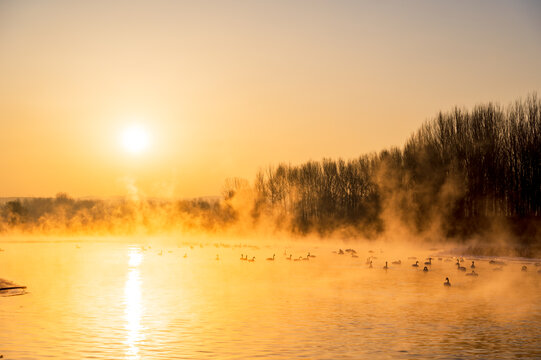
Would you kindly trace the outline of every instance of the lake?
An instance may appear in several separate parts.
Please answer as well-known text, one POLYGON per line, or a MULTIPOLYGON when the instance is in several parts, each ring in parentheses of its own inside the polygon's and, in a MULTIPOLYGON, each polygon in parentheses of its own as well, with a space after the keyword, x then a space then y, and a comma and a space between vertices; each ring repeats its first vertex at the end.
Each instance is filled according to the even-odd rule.
POLYGON ((500 270, 486 258, 464 257, 465 272, 457 270, 456 259, 444 249, 429 249, 382 243, 350 242, 259 241, 255 239, 202 239, 177 237, 161 238, 41 238, 21 239, 4 236, 0 241, 0 278, 27 286, 26 293, 19 296, 6 290, 0 297, 0 353, 6 359, 254 359, 360 359, 541 358, 541 272, 536 259, 505 258, 500 270), (349 247, 356 250, 358 257, 336 253, 349 247), (422 271, 426 257, 434 257, 427 273, 422 271), (471 261, 475 261, 477 276, 469 276, 471 261), (240 260, 241 254, 256 258, 253 262, 240 260), (308 252, 315 256, 305 260, 286 260, 307 257, 308 252), (422 264, 419 268, 410 266, 417 260, 422 264), (442 285, 447 276, 451 287, 442 285), (264 260, 276 254, 274 261, 264 260), (369 256, 373 267, 366 264, 369 256), (400 259, 401 265, 390 263, 400 259), (387 260, 389 269, 383 269, 387 260))

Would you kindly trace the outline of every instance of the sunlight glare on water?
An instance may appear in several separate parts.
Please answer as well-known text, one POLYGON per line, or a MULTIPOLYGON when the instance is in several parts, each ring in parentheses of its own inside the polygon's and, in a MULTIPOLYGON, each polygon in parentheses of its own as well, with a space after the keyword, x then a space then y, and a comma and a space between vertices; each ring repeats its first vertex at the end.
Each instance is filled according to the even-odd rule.
POLYGON ((126 343, 128 347, 126 354, 128 359, 140 359, 138 344, 143 338, 141 332, 141 320, 143 308, 142 306, 141 287, 141 280, 140 271, 138 267, 141 263, 143 256, 139 250, 135 248, 130 248, 128 252, 129 262, 128 260, 129 267, 124 294, 126 327, 127 333, 126 343))

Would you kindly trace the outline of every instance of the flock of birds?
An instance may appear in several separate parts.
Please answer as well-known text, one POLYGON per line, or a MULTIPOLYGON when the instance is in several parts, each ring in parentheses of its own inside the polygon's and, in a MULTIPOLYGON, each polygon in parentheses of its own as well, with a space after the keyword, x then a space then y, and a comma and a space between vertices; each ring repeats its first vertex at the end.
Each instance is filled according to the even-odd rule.
MULTIPOLYGON (((429 272, 432 264, 433 257, 427 257, 423 265, 420 264, 416 257, 408 257, 409 260, 417 260, 411 266, 415 268, 419 268, 423 266, 422 272, 429 272)), ((287 256, 287 251, 283 251, 284 259, 288 261, 307 261, 316 256, 308 252, 306 256, 293 257, 292 253, 287 256)), ((349 255, 353 258, 359 257, 356 250, 349 248, 344 250, 332 251, 332 253, 339 255, 349 255)), ((497 266, 493 268, 493 271, 503 271, 503 267, 506 263, 500 260, 490 260, 488 264, 497 266)), ((466 267, 460 264, 465 261, 463 257, 456 257, 456 262, 457 270, 463 272, 467 271, 466 267)), ((471 271, 464 275, 476 277, 480 275, 475 271, 476 265, 473 259, 470 266, 471 271)), ((239 260, 253 263, 256 259, 255 255, 250 257, 246 254, 242 253, 239 260)), ((375 255, 371 255, 365 260, 369 268, 373 268, 373 260, 377 259, 375 255)), ((236 245, 232 246, 227 244, 214 244, 215 247, 243 247, 247 246, 236 245)), ((438 256, 437 260, 448 262, 454 261, 450 257, 444 258, 438 256)), ((450 280, 446 276, 443 286, 451 286, 450 280)), ((273 262, 276 258, 276 254, 272 254, 274 256, 266 258, 266 261, 273 262)), ((402 265, 402 260, 395 260, 390 263, 394 265, 402 265)), ((528 268, 524 264, 521 268, 521 272, 527 272, 528 268)), ((151 246, 143 247, 140 250, 146 251, 151 249, 151 246)), ((388 271, 389 267, 387 260, 383 269, 388 271)), ((165 253, 161 250, 156 254, 161 256, 165 253)), ((220 258, 217 253, 215 260, 219 262, 220 258)), ((533 265, 540 267, 541 263, 537 262, 533 265)), ((190 249, 194 249, 194 245, 190 245, 190 249)), ((183 257, 186 258, 189 256, 185 253, 183 257)), ((260 248, 256 246, 250 246, 256 249, 260 248)), ((541 275, 541 268, 537 272, 541 275)), ((170 249, 167 253, 173 253, 170 249)), ((369 250, 371 254, 375 251, 369 250)), ((76 248, 81 248, 77 244, 76 248)), ((198 245, 203 248, 202 244, 198 245)))
MULTIPOLYGON (((422 272, 429 272, 434 258, 428 257, 422 266, 416 257, 408 257, 409 260, 416 260, 410 267, 419 268, 423 266, 422 272)), ((287 255, 287 251, 283 251, 284 259, 288 261, 307 261, 317 256, 308 252, 306 256, 301 256, 293 258, 292 254, 287 255)), ((355 249, 349 248, 344 250, 340 249, 336 251, 331 252, 338 255, 348 255, 353 258, 359 257, 355 249)), ((508 264, 501 260, 490 260, 488 263, 495 266, 492 271, 503 271, 503 267, 508 264)), ((462 272, 466 272, 467 268, 460 263, 466 262, 463 257, 456 257, 456 266, 458 271, 462 272)), ((214 244, 216 248, 223 247, 227 248, 234 247, 251 247, 258 250, 260 249, 256 246, 221 244, 214 244)), ((476 277, 480 275, 475 271, 475 260, 471 260, 470 271, 464 275, 468 276, 476 277)), ((239 260, 253 263, 256 259, 255 255, 250 257, 246 254, 242 253, 239 260)), ((371 255, 365 260, 369 268, 373 268, 373 260, 377 259, 375 255, 371 255)), ((444 259, 438 256, 437 260, 447 262, 452 262, 454 258, 448 257, 444 259)), ((276 253, 264 260, 272 262, 276 261, 276 253)), ((446 276, 443 286, 451 286, 450 280, 446 276)), ((402 260, 395 260, 390 263, 393 265, 402 265, 402 260)), ((390 269, 387 260, 383 267, 384 271, 390 269)), ((528 268, 525 264, 521 268, 521 272, 527 272, 528 268)), ((151 249, 151 246, 142 247, 141 250, 146 251, 151 249)), ((161 256, 165 253, 161 249, 157 254, 161 256)), ((533 264, 537 267, 541 267, 541 263, 537 262, 533 264)), ((215 260, 219 262, 220 258, 217 253, 215 260)), ((374 254, 374 251, 368 250, 369 254, 374 254)), ((185 253, 183 257, 187 258, 189 254, 185 253)), ((194 249, 194 245, 190 245, 190 249, 194 249)), ((541 268, 537 272, 541 275, 541 268)), ((173 253, 170 249, 167 253, 173 253)), ((202 244, 198 245, 203 248, 202 244)))
MULTIPOLYGON (((306 257, 300 256, 297 258, 293 258, 291 253, 288 257, 286 252, 284 251, 285 260, 292 261, 306 261, 310 259, 311 258, 315 258, 316 256, 315 255, 311 255, 309 251, 306 257)), ((240 260, 251 262, 255 262, 255 256, 249 259, 247 254, 241 254, 240 260)), ((265 261, 275 261, 276 255, 277 254, 273 254, 273 256, 265 259, 267 260, 265 261)), ((218 254, 216 260, 219 260, 218 254)))
MULTIPOLYGON (((426 260, 422 266, 416 258, 417 257, 408 257, 416 262, 410 265, 412 266, 410 267, 419 268, 423 266, 422 272, 428 272, 433 263, 434 258, 430 257, 426 258, 426 260)), ((287 255, 287 251, 284 251, 284 259, 290 261, 307 261, 311 258, 317 257, 309 252, 305 257, 301 256, 294 258, 292 254, 287 255)), ((349 254, 353 258, 358 258, 356 250, 350 248, 343 250, 333 251, 334 254, 343 255, 349 254)), ((503 271, 503 266, 507 264, 500 260, 490 260, 488 264, 498 266, 493 268, 493 271, 503 271)), ((461 264, 465 262, 464 257, 456 257, 456 266, 458 271, 462 272, 466 272, 467 268, 461 264)), ((480 275, 474 270, 476 269, 475 260, 472 260, 469 267, 471 271, 464 274, 468 276, 476 277, 480 275)), ((243 253, 240 257, 240 261, 254 262, 257 257, 253 256, 249 259, 248 255, 243 253)), ((367 258, 366 263, 369 268, 373 268, 373 260, 378 258, 372 255, 367 258)), ((445 258, 445 261, 442 257, 438 257, 437 260, 448 262, 454 261, 449 257, 445 258)), ((451 286, 450 280, 447 276, 445 279, 444 286, 451 286)), ((272 255, 274 256, 266 258, 266 261, 275 261, 276 257, 276 253, 272 255)), ((402 260, 395 260, 390 263, 396 265, 402 265, 402 260)), ((528 271, 527 265, 523 265, 521 268, 522 273, 528 271)), ((390 269, 388 261, 385 261, 384 271, 390 269)), ((541 266, 541 262, 533 264, 537 267, 541 266)), ((216 255, 216 260, 219 260, 219 255, 216 255)), ((537 272, 541 275, 541 268, 537 272)), ((369 253, 374 253, 370 249, 369 253)))
MULTIPOLYGON (((493 268, 493 271, 503 271, 503 266, 507 264, 500 260, 490 260, 489 263, 491 265, 497 265, 497 267, 493 268)), ((465 260, 461 257, 457 257, 456 262, 457 270, 463 272, 467 271, 466 267, 461 265, 465 260)), ((473 259, 470 266, 471 272, 464 274, 467 276, 471 276, 476 277, 480 275, 475 271, 476 265, 473 259)), ((428 272, 434 258, 428 257, 424 263, 423 272, 428 272)), ((374 256, 368 256, 366 263, 370 269, 374 266, 372 260, 377 258, 374 256)), ((415 263, 411 264, 412 267, 417 268, 421 267, 419 261, 414 257, 407 258, 411 260, 416 260, 415 263)), ((447 276, 443 285, 446 286, 451 286, 450 280, 447 276)), ((521 271, 524 272, 529 271, 526 265, 521 266, 521 271)), ((392 264, 399 265, 401 264, 401 260, 397 260, 392 262, 392 264)), ((383 269, 388 270, 389 268, 387 260, 383 269)), ((452 258, 446 258, 444 261, 448 262, 453 261, 452 258)), ((541 263, 537 262, 534 265, 537 267, 541 266, 541 263)), ((338 253, 342 255, 345 253, 340 249, 338 253)), ((440 256, 437 260, 441 261, 444 259, 440 256)), ((537 272, 541 275, 541 268, 537 272)), ((347 249, 351 251, 353 249, 347 249)))
MULTIPOLYGON (((461 264, 465 262, 464 257, 455 257, 457 271, 466 272, 466 276, 476 277, 480 275, 474 270, 476 269, 475 260, 471 260, 470 272, 467 272, 467 268, 461 264)), ((422 272, 429 272, 435 258, 429 257, 425 259, 426 261, 422 264, 414 257, 408 257, 409 260, 416 260, 410 267, 417 268, 422 268, 422 272)), ((308 252, 306 256, 301 256, 293 258, 292 254, 287 255, 286 251, 283 252, 284 260, 291 261, 307 261, 316 256, 308 252)), ((358 258, 357 250, 350 248, 344 250, 340 249, 336 251, 331 252, 338 255, 348 255, 353 258, 358 258)), ((488 263, 495 266, 492 271, 503 271, 503 267, 507 265, 504 261, 498 260, 490 260, 488 263)), ((256 258, 254 255, 250 257, 246 254, 242 253, 240 257, 240 261, 255 262, 256 258)), ((377 259, 375 255, 371 255, 367 258, 366 263, 369 268, 373 268, 373 260, 377 259)), ((452 262, 454 258, 448 257, 438 257, 437 261, 452 262)), ((265 259, 266 261, 273 262, 276 260, 276 254, 272 254, 274 255, 265 259)), ((447 276, 443 285, 448 287, 452 284, 447 276)), ((402 260, 395 260, 390 263, 393 265, 402 265, 402 260)), ((522 273, 528 271, 528 267, 524 264, 521 268, 522 273)), ((384 271, 390 269, 388 261, 385 261, 384 271)), ((540 267, 541 263, 538 262, 534 264, 536 267, 540 267)), ((374 251, 369 250, 369 254, 374 254, 374 251)), ((219 255, 216 255, 216 260, 220 260, 219 255)), ((537 272, 541 275, 541 268, 537 272)), ((187 257, 186 253, 183 257, 187 257)))

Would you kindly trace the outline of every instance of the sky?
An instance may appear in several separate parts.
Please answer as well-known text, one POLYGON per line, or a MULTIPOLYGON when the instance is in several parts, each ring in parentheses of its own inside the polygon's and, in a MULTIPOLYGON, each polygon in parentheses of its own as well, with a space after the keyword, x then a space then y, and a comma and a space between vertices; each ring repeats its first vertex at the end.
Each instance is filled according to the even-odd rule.
POLYGON ((295 164, 325 158, 351 158, 403 144, 420 125, 440 112, 491 101, 506 105, 533 92, 541 93, 541 1, 178 1, 96 0, 92 1, 48 0, 0 0, 0 197, 25 196, 52 196, 61 191, 76 197, 144 196, 181 198, 220 195, 225 178, 240 177, 252 181, 259 169, 280 163, 295 164), (137 151, 125 147, 125 133, 135 125, 141 130, 147 144, 137 151))

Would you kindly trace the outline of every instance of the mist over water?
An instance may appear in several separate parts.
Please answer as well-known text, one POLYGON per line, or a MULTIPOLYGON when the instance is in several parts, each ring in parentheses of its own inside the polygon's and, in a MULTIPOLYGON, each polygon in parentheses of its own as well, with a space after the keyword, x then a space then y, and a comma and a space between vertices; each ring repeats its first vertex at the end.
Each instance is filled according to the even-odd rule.
POLYGON ((73 235, 112 235, 209 234, 213 236, 275 236, 356 238, 406 240, 412 243, 460 243, 467 254, 539 257, 541 253, 541 172, 541 100, 533 93, 506 107, 491 103, 479 105, 470 110, 456 108, 446 113, 440 113, 414 133, 402 148, 391 148, 350 160, 326 159, 294 165, 283 163, 260 170, 253 181, 239 178, 225 179, 221 197, 192 199, 157 199, 145 195, 131 181, 127 188, 131 197, 111 199, 75 199, 62 192, 53 198, 0 199, 0 234, 73 235))
POLYGON ((395 242, 341 241, 329 238, 326 242, 285 238, 265 239, 189 237, 72 238, 37 237, 31 241, 6 237, 2 239, 0 257, 3 277, 28 286, 26 295, 0 298, 0 353, 7 359, 55 357, 67 359, 94 358, 112 359, 179 358, 315 358, 319 359, 398 358, 539 358, 541 334, 541 276, 537 259, 464 257, 466 272, 458 271, 452 247, 431 248, 395 242), (428 272, 421 271, 428 256, 433 258, 428 272), (478 276, 468 276, 472 260, 478 276), (503 261, 506 265, 490 264, 489 260, 503 261), (251 259, 255 262, 240 260, 241 254, 251 259), (442 285, 447 276, 451 287, 442 285), (416 261, 422 265, 418 268, 410 266, 416 261), (391 262, 401 260, 400 266, 391 262))

